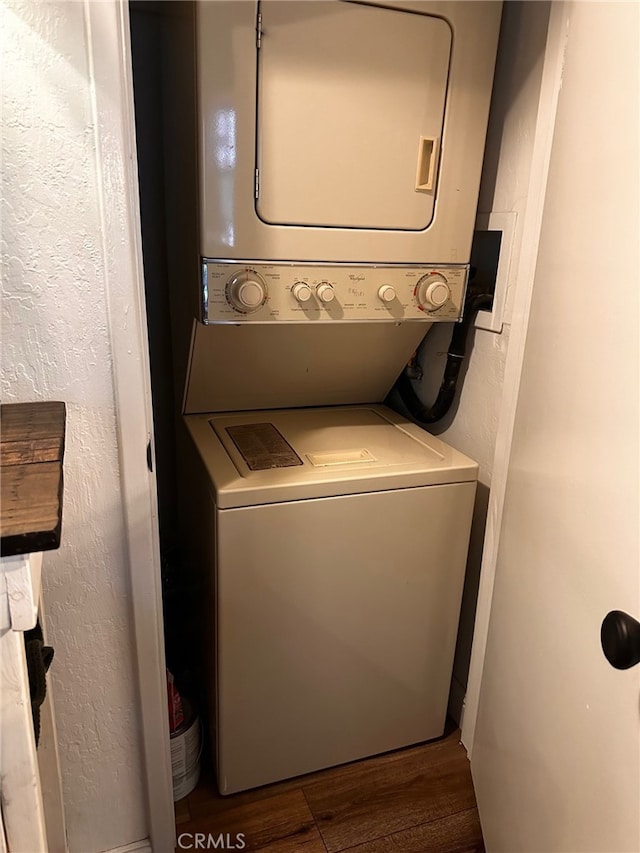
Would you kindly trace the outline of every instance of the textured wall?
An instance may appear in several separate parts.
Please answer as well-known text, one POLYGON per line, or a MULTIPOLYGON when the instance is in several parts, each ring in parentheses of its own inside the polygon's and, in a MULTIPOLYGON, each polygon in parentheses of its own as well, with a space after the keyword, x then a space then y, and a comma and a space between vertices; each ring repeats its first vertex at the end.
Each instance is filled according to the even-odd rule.
MULTIPOLYGON (((71 852, 91 853, 147 836, 139 739, 139 721, 115 422, 111 350, 108 327, 93 118, 84 10, 82 3, 3 0, 2 263, 2 401, 66 400, 68 412, 62 547, 45 558, 43 581, 50 637, 56 651, 53 673, 53 694, 56 701, 66 814, 71 852)), ((112 216, 119 216, 119 198, 105 200, 112 216)))
MULTIPOLYGON (((477 329, 470 339, 463 386, 452 412, 435 430, 446 441, 476 460, 480 466, 478 496, 476 504, 455 665, 451 710, 457 717, 467 680, 486 516, 509 335, 509 315, 518 264, 526 207, 549 11, 548 3, 511 0, 504 6, 478 210, 482 212, 515 212, 517 216, 514 238, 505 324, 501 334, 477 329)), ((420 393, 427 400, 433 400, 440 383, 451 332, 450 327, 440 326, 431 330, 422 352, 422 361, 425 375, 420 393)))

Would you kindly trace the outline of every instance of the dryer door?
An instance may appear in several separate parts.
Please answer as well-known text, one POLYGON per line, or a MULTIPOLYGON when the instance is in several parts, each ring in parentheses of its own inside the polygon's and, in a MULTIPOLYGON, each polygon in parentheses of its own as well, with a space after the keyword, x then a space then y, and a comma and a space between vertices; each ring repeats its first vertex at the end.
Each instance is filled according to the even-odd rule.
POLYGON ((413 12, 357 4, 329 2, 300 3, 286 2, 261 3, 262 29, 258 61, 257 158, 259 185, 256 209, 261 219, 268 224, 415 231, 426 229, 433 218, 436 195, 438 156, 443 125, 452 37, 450 25, 441 18, 413 12))

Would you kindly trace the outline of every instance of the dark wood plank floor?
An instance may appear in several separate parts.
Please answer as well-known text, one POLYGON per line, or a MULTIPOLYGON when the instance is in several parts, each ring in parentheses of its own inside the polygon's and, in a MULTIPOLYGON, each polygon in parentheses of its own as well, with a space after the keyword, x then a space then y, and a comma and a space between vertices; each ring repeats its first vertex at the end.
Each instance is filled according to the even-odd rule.
POLYGON ((459 744, 459 731, 451 726, 443 738, 424 744, 227 797, 218 795, 212 772, 205 766, 199 786, 186 798, 176 804, 177 833, 244 834, 245 850, 275 853, 409 853, 480 853, 484 848, 466 750, 459 744))

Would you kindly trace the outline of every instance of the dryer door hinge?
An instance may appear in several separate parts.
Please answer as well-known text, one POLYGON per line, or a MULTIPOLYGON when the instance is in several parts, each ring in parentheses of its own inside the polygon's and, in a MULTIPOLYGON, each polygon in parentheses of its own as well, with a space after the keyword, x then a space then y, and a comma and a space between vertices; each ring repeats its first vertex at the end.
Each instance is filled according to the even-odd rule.
POLYGON ((259 50, 261 46, 262 34, 262 15, 260 12, 257 14, 256 27, 256 46, 259 50))
POLYGON ((259 198, 260 184, 260 178, 259 169, 255 168, 255 198, 257 199, 259 198))

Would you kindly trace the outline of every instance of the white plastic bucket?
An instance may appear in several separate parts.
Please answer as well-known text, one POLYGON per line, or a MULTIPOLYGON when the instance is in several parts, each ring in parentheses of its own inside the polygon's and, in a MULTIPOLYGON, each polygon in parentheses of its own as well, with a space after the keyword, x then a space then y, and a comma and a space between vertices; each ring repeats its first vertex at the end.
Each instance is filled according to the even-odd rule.
POLYGON ((200 773, 200 759, 202 748, 202 742, 200 720, 186 700, 182 700, 186 718, 183 723, 175 732, 170 735, 170 743, 173 785, 173 800, 177 801, 187 796, 197 785, 200 773))

